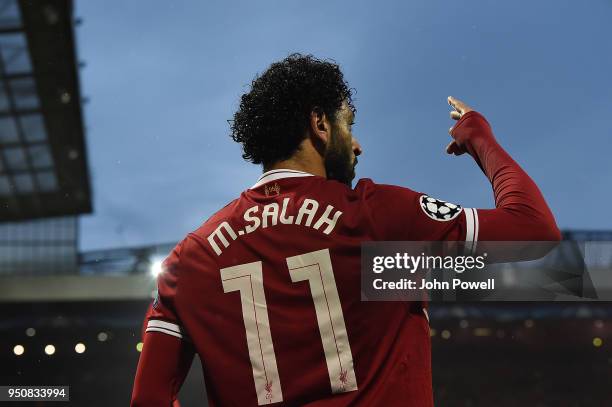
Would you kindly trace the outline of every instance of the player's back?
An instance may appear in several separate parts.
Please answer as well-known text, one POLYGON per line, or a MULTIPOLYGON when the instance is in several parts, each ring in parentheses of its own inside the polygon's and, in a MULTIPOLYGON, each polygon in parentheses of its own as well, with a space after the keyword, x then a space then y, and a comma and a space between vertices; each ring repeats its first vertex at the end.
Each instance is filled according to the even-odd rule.
POLYGON ((295 171, 279 170, 267 173, 259 182, 213 216, 199 229, 187 237, 175 250, 178 272, 173 306, 183 331, 189 336, 202 360, 210 405, 216 406, 269 404, 333 406, 348 405, 432 405, 429 330, 421 305, 391 302, 362 302, 360 284, 360 245, 362 241, 389 239, 375 222, 382 214, 373 215, 369 199, 376 189, 370 180, 362 180, 354 190, 337 182, 295 171))

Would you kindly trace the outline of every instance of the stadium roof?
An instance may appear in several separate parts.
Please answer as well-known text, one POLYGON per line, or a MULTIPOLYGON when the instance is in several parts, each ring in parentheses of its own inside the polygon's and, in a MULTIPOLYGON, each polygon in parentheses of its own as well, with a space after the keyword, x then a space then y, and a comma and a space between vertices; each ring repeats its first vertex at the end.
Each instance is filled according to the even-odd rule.
POLYGON ((42 0, 32 1, 0 0, 0 221, 11 221, 91 212, 91 196, 85 146, 74 37, 74 27, 72 2, 68 0, 42 0))

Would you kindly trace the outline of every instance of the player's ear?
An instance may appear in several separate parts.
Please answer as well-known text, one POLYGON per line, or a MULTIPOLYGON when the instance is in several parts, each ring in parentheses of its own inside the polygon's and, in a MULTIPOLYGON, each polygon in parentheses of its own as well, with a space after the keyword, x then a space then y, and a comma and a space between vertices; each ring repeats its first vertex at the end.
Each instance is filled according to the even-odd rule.
POLYGON ((310 124, 309 128, 311 135, 316 140, 313 140, 315 145, 321 144, 326 146, 331 136, 331 126, 328 119, 323 111, 316 106, 311 112, 310 117, 310 124))

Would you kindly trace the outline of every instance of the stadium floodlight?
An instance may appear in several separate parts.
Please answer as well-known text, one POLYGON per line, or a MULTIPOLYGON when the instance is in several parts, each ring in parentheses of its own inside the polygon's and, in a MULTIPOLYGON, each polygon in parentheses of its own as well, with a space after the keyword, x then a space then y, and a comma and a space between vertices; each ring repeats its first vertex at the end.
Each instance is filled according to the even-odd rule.
POLYGON ((98 341, 103 342, 105 342, 108 338, 108 334, 105 332, 100 332, 97 336, 98 341))
POLYGON ((77 343, 75 346, 75 352, 79 354, 81 354, 85 352, 86 348, 86 346, 82 343, 77 343))
POLYGON ((36 330, 35 329, 30 327, 26 329, 26 334, 28 337, 32 337, 35 336, 36 332, 36 330))
POLYGON ((51 344, 47 344, 49 345, 46 345, 44 350, 46 354, 50 356, 54 354, 55 353, 55 349, 54 345, 51 344))
POLYGON ((153 277, 157 277, 161 272, 162 271, 163 259, 159 258, 152 258, 151 260, 150 273, 153 277))
POLYGON ((14 354, 18 356, 20 356, 24 353, 25 349, 22 345, 16 345, 13 349, 14 354))
POLYGON ((136 346, 136 348, 137 352, 141 352, 143 347, 143 343, 142 342, 138 342, 136 346))

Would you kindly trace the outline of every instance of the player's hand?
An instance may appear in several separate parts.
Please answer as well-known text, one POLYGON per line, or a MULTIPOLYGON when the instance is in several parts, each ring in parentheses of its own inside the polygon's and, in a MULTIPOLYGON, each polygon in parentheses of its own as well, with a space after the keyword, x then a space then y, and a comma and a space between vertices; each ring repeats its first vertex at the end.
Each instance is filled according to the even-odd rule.
MULTIPOLYGON (((460 120, 462 116, 469 112, 474 110, 462 101, 455 98, 450 95, 447 99, 448 103, 453 109, 450 114, 451 119, 456 120, 460 120)), ((459 155, 463 154, 467 152, 464 147, 460 145, 453 139, 446 147, 446 152, 449 154, 459 155)), ((449 134, 452 136, 453 127, 449 128, 449 134)))

